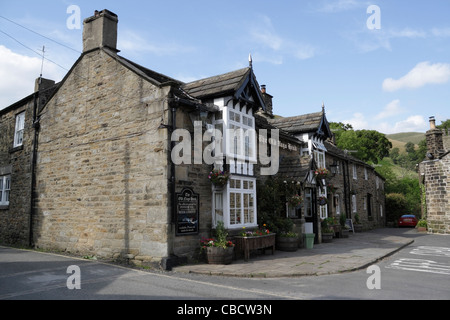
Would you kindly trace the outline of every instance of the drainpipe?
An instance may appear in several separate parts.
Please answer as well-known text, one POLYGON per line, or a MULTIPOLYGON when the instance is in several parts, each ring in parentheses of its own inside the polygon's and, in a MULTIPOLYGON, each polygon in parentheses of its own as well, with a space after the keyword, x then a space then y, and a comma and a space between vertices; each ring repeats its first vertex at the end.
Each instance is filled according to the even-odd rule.
POLYGON ((39 121, 37 121, 37 112, 40 107, 41 95, 41 82, 42 78, 39 78, 39 83, 38 92, 34 92, 33 120, 32 126, 34 130, 34 135, 32 143, 31 163, 30 167, 31 173, 30 198, 29 224, 29 236, 28 243, 31 248, 34 245, 33 240, 33 219, 35 211, 34 206, 34 189, 36 178, 35 174, 37 151, 38 140, 39 128, 39 121))

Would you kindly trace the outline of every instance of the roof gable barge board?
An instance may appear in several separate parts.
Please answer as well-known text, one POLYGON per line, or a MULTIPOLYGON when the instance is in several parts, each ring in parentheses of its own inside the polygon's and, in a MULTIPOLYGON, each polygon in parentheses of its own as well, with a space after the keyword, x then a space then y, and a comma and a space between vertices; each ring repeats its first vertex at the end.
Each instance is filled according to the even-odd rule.
POLYGON ((255 109, 261 108, 265 110, 265 102, 259 89, 259 85, 251 68, 244 68, 232 72, 199 80, 184 84, 182 87, 188 94, 196 98, 203 100, 231 95, 235 101, 243 101, 247 103, 252 104, 255 109), (246 91, 250 92, 248 95, 246 91))
POLYGON ((269 120, 271 124, 293 134, 302 133, 307 133, 316 134, 325 138, 332 137, 332 133, 329 127, 329 124, 327 120, 324 111, 320 112, 314 113, 291 117, 273 119, 269 120))

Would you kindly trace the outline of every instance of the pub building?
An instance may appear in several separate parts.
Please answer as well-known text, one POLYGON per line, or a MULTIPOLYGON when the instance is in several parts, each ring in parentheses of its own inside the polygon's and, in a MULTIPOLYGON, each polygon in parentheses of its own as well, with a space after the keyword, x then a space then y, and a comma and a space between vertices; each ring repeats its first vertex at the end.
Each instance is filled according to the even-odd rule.
POLYGON ((271 95, 257 81, 251 59, 248 67, 220 75, 186 83, 153 71, 121 56, 117 47, 118 16, 107 10, 103 10, 84 20, 83 39, 83 53, 59 84, 39 77, 34 93, 0 111, 0 242, 66 252, 83 256, 95 256, 101 259, 124 259, 131 263, 156 265, 166 270, 181 262, 195 258, 199 251, 201 239, 210 237, 218 221, 222 221, 230 236, 259 227, 262 213, 258 212, 259 186, 276 179, 295 184, 304 201, 301 206, 286 206, 282 215, 293 220, 295 232, 315 232, 316 242, 320 242, 320 220, 327 217, 330 205, 317 205, 319 196, 328 196, 325 180, 316 178, 315 170, 327 167, 325 141, 331 142, 332 135, 324 111, 284 119, 274 115, 271 95), (213 169, 227 174, 226 183, 215 184, 210 180, 213 169))

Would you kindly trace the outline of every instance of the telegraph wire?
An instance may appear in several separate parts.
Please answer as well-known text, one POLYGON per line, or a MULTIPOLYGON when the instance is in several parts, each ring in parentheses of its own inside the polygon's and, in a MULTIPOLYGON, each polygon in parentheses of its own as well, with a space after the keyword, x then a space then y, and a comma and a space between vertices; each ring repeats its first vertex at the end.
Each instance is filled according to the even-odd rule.
MULTIPOLYGON (((44 56, 44 52, 39 52, 31 48, 25 44, 9 34, 5 32, 0 29, 0 32, 13 40, 25 48, 31 51, 37 55, 42 58, 43 62, 45 60, 54 64, 67 72, 70 72, 70 70, 54 61, 44 56)), ((143 103, 144 102, 140 100, 142 99, 127 96, 122 94, 117 91, 112 90, 114 89, 105 88, 113 93, 126 99, 131 100, 139 101, 139 103, 143 103)), ((74 76, 78 77, 88 82, 90 81, 90 79, 78 74, 75 72, 73 72, 74 76)))
MULTIPOLYGON (((40 52, 36 51, 9 34, 5 32, 0 29, 0 32, 13 40, 22 46, 31 51, 37 55, 42 58, 41 73, 42 78, 42 72, 43 64, 45 60, 50 62, 59 67, 67 72, 70 72, 70 70, 45 56, 45 45, 40 52)), ((82 54, 82 52, 72 48, 57 41, 39 33, 24 26, 5 17, 0 15, 0 19, 1 18, 22 28, 37 35, 55 43, 61 46, 71 50, 77 53, 82 54)), ((145 103, 141 99, 127 96, 120 93, 112 89, 106 88, 113 93, 123 98, 130 100, 138 101, 140 103, 145 103)), ((78 77, 88 82, 90 81, 90 79, 78 74, 73 72, 74 76, 78 77)), ((119 62, 115 59, 116 63, 119 62)))
POLYGON ((81 54, 81 52, 80 51, 70 47, 57 41, 39 33, 24 26, 7 18, 0 15, 0 19, 1 18, 14 24, 26 30, 42 37, 59 45, 78 53, 81 54))

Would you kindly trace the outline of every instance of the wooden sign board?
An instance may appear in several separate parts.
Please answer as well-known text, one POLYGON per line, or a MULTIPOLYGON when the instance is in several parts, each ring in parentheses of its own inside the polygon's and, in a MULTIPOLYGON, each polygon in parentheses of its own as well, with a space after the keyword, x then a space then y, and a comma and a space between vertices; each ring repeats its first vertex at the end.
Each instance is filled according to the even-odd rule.
POLYGON ((350 230, 354 233, 354 229, 352 219, 346 219, 346 225, 349 229, 350 230))
POLYGON ((198 233, 199 207, 199 195, 195 193, 191 188, 184 188, 181 192, 176 194, 176 236, 185 235, 190 235, 198 233))

